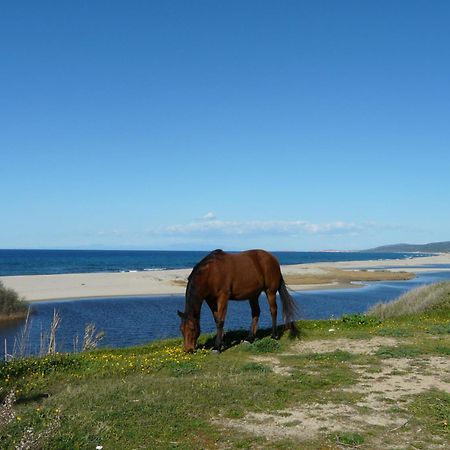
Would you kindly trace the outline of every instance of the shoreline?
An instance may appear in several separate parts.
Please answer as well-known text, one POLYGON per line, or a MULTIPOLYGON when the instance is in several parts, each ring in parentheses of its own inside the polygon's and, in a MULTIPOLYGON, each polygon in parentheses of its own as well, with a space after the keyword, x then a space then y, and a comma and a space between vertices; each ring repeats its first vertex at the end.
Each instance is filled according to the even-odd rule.
MULTIPOLYGON (((14 289, 29 302, 118 297, 161 295, 184 295, 187 278, 192 268, 131 272, 111 272, 49 275, 20 275, 0 277, 5 286, 14 289)), ((298 264, 281 266, 282 272, 288 286, 295 291, 349 288, 357 288, 365 284, 360 276, 368 276, 367 282, 376 281, 410 279, 413 274, 430 271, 443 271, 450 270, 450 253, 422 257, 415 257, 408 259, 355 261, 346 261, 327 263, 298 264), (442 268, 431 267, 435 265, 448 265, 442 268), (288 283, 299 279, 300 283, 288 283), (356 281, 362 284, 352 284, 356 281), (403 276, 400 272, 408 274, 403 276)))

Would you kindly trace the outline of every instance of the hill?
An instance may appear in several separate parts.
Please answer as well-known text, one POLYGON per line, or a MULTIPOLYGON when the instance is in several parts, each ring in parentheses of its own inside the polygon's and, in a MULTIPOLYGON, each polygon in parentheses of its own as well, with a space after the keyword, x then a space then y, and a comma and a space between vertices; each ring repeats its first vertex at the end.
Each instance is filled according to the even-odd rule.
POLYGON ((363 251, 368 252, 418 252, 441 253, 450 252, 450 241, 442 241, 444 242, 439 242, 423 244, 410 244, 402 243, 390 245, 381 246, 365 250, 363 251))

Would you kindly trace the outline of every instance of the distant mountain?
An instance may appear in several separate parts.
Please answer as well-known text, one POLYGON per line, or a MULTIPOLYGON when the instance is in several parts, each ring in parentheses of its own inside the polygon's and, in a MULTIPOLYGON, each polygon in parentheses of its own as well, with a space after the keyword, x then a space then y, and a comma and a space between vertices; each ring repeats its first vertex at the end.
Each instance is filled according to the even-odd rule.
POLYGON ((372 252, 422 252, 437 253, 450 252, 450 241, 446 241, 442 242, 439 242, 423 244, 408 244, 404 243, 389 245, 382 246, 370 249, 363 251, 372 252))

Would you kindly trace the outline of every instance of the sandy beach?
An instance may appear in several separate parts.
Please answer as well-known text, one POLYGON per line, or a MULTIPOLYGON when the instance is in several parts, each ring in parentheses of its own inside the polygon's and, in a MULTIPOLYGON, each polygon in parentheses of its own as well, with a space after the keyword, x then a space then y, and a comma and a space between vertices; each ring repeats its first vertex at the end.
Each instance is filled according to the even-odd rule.
MULTIPOLYGON (((10 276, 0 277, 5 286, 13 288, 31 302, 35 301, 54 300, 77 298, 154 295, 177 295, 184 294, 186 281, 192 269, 178 269, 144 272, 67 274, 61 275, 40 275, 10 276)), ((441 254, 425 257, 393 260, 359 261, 289 265, 282 266, 283 275, 290 288, 295 290, 321 289, 359 286, 351 282, 371 281, 393 279, 408 279, 415 273, 426 271, 446 270, 450 269, 437 269, 432 265, 441 264, 450 264, 450 254, 441 254)))

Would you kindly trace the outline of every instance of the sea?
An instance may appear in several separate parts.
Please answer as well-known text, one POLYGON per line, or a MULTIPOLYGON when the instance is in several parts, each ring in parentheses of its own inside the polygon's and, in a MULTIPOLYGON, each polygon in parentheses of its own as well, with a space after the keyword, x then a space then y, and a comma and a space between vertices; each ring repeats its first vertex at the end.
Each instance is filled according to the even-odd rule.
MULTIPOLYGON (((36 275, 82 273, 147 271, 189 268, 193 266, 209 253, 209 251, 140 251, 96 250, 0 250, 0 276, 23 275, 36 275)), ((360 252, 329 252, 272 252, 282 265, 324 262, 403 259, 430 255, 423 253, 382 253, 360 252)))
MULTIPOLYGON (((81 340, 86 325, 93 323, 98 331, 104 331, 104 337, 98 346, 113 348, 141 345, 157 339, 180 337, 179 320, 176 311, 184 309, 184 295, 154 295, 149 296, 60 300, 33 302, 31 306, 31 318, 26 353, 30 355, 38 354, 41 336, 49 328, 55 309, 61 317, 61 324, 57 334, 57 349, 61 352, 70 352, 76 349, 76 342, 81 340)), ((79 273, 98 272, 124 272, 191 267, 208 253, 200 251, 92 251, 70 250, 0 250, 0 276, 17 275, 79 273)), ((392 300, 411 289, 422 285, 450 279, 450 266, 438 266, 432 272, 420 273, 414 280, 365 283, 358 288, 293 292, 299 311, 298 319, 316 319, 339 318, 345 314, 362 313, 378 302, 392 300)), ((365 260, 405 259, 430 254, 339 252, 273 252, 282 264, 347 261, 362 261, 361 269, 365 260)), ((250 306, 245 302, 230 302, 225 325, 227 330, 248 329, 251 321, 250 306)), ((24 322, 0 323, 0 359, 14 352, 15 343, 24 329, 24 322)), ((209 310, 205 308, 201 318, 201 332, 214 332, 215 326, 209 310)), ((270 327, 270 316, 266 300, 263 294, 260 299, 261 310, 260 327, 270 327)), ((280 306, 278 321, 282 322, 280 306)))

